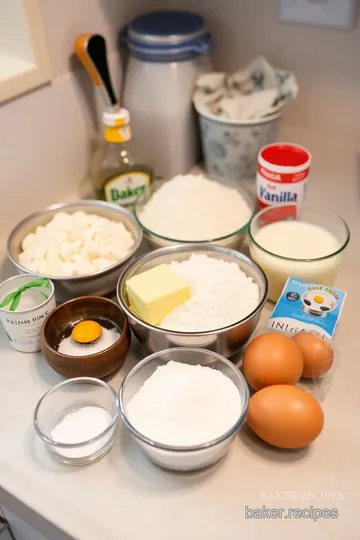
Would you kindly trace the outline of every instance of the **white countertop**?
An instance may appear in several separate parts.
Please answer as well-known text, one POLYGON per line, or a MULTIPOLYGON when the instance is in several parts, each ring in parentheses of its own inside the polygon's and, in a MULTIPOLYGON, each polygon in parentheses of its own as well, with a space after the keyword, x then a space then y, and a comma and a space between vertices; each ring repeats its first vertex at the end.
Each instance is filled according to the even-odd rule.
MULTIPOLYGON (((283 131, 283 138, 308 146, 314 157, 307 201, 314 207, 333 210, 342 215, 350 226, 352 237, 336 286, 349 292, 336 338, 337 361, 330 389, 322 403, 325 415, 325 428, 318 440, 308 448, 295 452, 280 451, 260 443, 244 427, 236 439, 227 458, 217 466, 204 472, 190 475, 178 475, 163 471, 151 464, 129 437, 121 424, 113 450, 99 462, 84 468, 67 467, 57 463, 37 438, 32 426, 32 412, 43 393, 62 379, 46 363, 40 354, 23 354, 13 351, 2 331, 0 335, 0 502, 52 540, 74 539, 79 540, 188 540, 222 540, 301 539, 306 535, 317 540, 355 540, 360 537, 360 524, 356 509, 360 501, 359 476, 360 434, 359 426, 360 410, 360 372, 358 328, 360 253, 358 240, 360 231, 359 158, 356 146, 348 141, 321 140, 307 133, 283 131), (264 505, 273 508, 337 508, 339 519, 323 519, 315 523, 310 519, 245 519, 245 507, 260 508, 264 505)), ((114 388, 118 388, 124 375, 135 361, 132 351, 119 373, 109 381, 114 388)), ((262 323, 272 309, 267 306, 262 323)), ((137 353, 145 354, 136 342, 137 353)))

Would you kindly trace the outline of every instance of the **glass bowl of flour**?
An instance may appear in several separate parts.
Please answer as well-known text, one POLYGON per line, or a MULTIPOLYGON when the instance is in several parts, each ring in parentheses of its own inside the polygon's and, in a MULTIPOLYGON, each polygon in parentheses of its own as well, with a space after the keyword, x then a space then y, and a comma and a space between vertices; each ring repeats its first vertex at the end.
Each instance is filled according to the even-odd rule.
POLYGON ((130 434, 150 460, 162 468, 178 472, 190 472, 203 469, 220 461, 227 453, 238 431, 245 420, 249 399, 249 389, 243 376, 236 366, 217 353, 203 349, 185 348, 173 348, 150 355, 135 366, 125 378, 120 389, 120 414, 130 434))
POLYGON ((179 175, 169 180, 154 182, 152 189, 152 194, 149 199, 146 193, 140 194, 134 204, 134 215, 151 247, 155 249, 181 243, 200 242, 205 244, 211 243, 238 250, 242 245, 246 236, 249 222, 256 210, 256 201, 250 189, 229 180, 214 180, 200 174, 179 175))

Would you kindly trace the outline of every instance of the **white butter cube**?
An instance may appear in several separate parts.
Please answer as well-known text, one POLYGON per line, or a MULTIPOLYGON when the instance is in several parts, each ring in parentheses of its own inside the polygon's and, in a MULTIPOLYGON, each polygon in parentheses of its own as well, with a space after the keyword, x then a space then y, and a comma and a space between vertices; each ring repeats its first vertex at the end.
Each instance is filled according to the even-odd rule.
POLYGON ((71 262, 64 262, 60 265, 59 270, 59 275, 62 276, 74 276, 76 271, 76 264, 71 262))
POLYGON ((107 260, 109 259, 99 258, 97 258, 92 261, 93 266, 97 269, 95 270, 102 270, 112 265, 112 261, 107 260))
POLYGON ((76 266, 77 266, 78 275, 84 275, 92 273, 96 271, 97 269, 90 261, 86 260, 82 260, 81 262, 78 262, 76 266))
POLYGON ((44 259, 46 257, 48 250, 49 247, 47 243, 43 240, 36 243, 34 243, 27 251, 27 252, 29 256, 32 260, 40 259, 44 259))
POLYGON ((34 233, 30 233, 23 239, 22 246, 23 251, 25 251, 29 249, 37 240, 37 238, 35 234, 34 233))
POLYGON ((26 268, 29 268, 30 270, 31 260, 26 252, 21 252, 19 255, 19 263, 26 268))

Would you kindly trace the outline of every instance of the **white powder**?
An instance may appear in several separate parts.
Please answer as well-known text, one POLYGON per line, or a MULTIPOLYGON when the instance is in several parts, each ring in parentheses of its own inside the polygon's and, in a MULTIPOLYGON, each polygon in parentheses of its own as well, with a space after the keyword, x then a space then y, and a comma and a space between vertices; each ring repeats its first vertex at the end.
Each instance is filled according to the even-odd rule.
MULTIPOLYGON (((104 431, 112 422, 111 414, 106 410, 100 407, 94 406, 86 406, 68 414, 52 429, 51 434, 52 439, 59 443, 73 444, 76 443, 82 443, 94 438, 104 431)), ((71 449, 55 448, 55 451, 65 457, 74 458, 88 457, 103 448, 113 435, 113 431, 111 430, 97 441, 83 447, 71 449)))
POLYGON ((108 329, 102 326, 102 333, 100 337, 94 342, 87 344, 78 343, 70 336, 61 340, 58 347, 58 352, 68 355, 73 356, 85 356, 101 352, 108 348, 112 345, 119 339, 120 335, 116 328, 108 329))
POLYGON ((250 314, 258 305, 260 298, 259 288, 252 278, 247 276, 235 262, 228 262, 203 255, 192 254, 189 259, 181 262, 171 262, 172 268, 190 284, 191 296, 187 301, 170 312, 161 322, 159 326, 165 329, 188 332, 197 332, 215 330, 236 323, 250 314))
POLYGON ((189 365, 171 361, 165 365, 157 368, 133 397, 127 407, 127 415, 133 426, 143 435, 159 443, 178 446, 190 446, 202 444, 213 440, 223 435, 231 429, 239 419, 242 408, 242 400, 238 390, 232 380, 217 370, 208 367, 189 365))
POLYGON ((238 190, 208 179, 200 175, 179 175, 163 184, 159 189, 144 206, 139 214, 139 218, 143 225, 152 231, 163 236, 179 240, 196 241, 210 240, 231 234, 245 226, 251 217, 252 211, 247 202, 238 190))

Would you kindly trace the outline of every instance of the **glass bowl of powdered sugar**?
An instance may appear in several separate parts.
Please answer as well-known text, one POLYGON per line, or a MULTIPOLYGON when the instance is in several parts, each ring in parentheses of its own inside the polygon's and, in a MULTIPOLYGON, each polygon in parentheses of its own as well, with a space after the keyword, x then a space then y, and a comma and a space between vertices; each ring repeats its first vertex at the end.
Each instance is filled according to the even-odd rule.
POLYGON ((64 381, 54 387, 43 396, 35 408, 33 421, 36 432, 46 446, 59 460, 68 465, 85 465, 96 461, 105 455, 112 447, 115 437, 119 412, 119 398, 116 392, 105 382, 95 378, 87 377, 79 377, 64 381))
POLYGON ((140 194, 134 204, 134 215, 151 247, 156 249, 182 243, 198 242, 205 245, 210 243, 233 249, 241 248, 247 233, 249 221, 256 211, 256 203, 254 195, 248 185, 244 181, 242 186, 225 178, 219 181, 200 174, 177 175, 172 179, 153 182, 152 193, 149 199, 147 193, 140 194))
POLYGON ((188 472, 200 470, 215 464, 226 455, 234 438, 245 419, 248 407, 249 391, 244 377, 235 365, 217 353, 203 349, 185 348, 170 348, 150 355, 134 367, 124 380, 120 389, 120 412, 124 422, 130 433, 151 461, 165 469, 180 472, 188 472))

